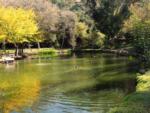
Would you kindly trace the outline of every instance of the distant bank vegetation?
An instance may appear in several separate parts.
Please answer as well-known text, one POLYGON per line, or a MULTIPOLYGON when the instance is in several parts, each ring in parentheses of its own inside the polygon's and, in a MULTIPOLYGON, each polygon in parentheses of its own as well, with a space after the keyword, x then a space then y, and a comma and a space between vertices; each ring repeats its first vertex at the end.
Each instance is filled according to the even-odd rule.
POLYGON ((94 49, 97 48, 108 48, 112 49, 119 48, 124 48, 129 47, 134 48, 134 51, 140 54, 149 56, 150 44, 150 4, 149 0, 94 0, 76 0, 78 1, 70 0, 0 0, 1 5, 0 8, 1 13, 0 14, 0 40, 5 50, 5 45, 9 43, 14 44, 14 48, 16 48, 16 55, 22 54, 23 50, 22 49, 28 45, 33 43, 37 43, 37 47, 40 48, 40 44, 43 43, 48 47, 77 49, 90 48, 94 49))

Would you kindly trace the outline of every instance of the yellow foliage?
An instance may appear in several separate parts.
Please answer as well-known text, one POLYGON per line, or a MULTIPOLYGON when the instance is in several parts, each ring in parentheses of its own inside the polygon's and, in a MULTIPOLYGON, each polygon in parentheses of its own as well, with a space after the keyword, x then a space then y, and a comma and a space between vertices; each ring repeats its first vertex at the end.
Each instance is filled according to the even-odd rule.
POLYGON ((105 34, 101 33, 102 32, 97 32, 97 36, 100 38, 104 39, 105 38, 105 34))
POLYGON ((132 27, 135 25, 133 24, 140 22, 138 21, 142 21, 145 20, 143 21, 149 20, 150 16, 150 12, 149 14, 150 10, 150 3, 147 3, 143 4, 143 6, 140 5, 140 3, 134 3, 136 4, 132 4, 130 7, 130 10, 131 14, 130 18, 124 22, 123 31, 127 32, 128 31, 132 30, 132 27))
POLYGON ((93 33, 92 39, 94 44, 98 47, 102 47, 104 44, 105 38, 105 34, 102 33, 98 31, 97 31, 93 33))
POLYGON ((19 8, 17 9, 10 7, 8 8, 0 7, 0 29, 1 33, 0 34, 0 38, 4 38, 4 36, 6 40, 13 43, 21 43, 29 40, 28 39, 27 37, 30 37, 38 33, 38 28, 36 23, 35 18, 36 17, 33 11, 31 10, 27 10, 27 11, 23 9, 19 8))
POLYGON ((76 36, 82 38, 87 38, 88 36, 87 29, 88 31, 88 25, 86 25, 86 24, 82 22, 78 22, 76 25, 76 36))
MULTIPOLYGON (((9 113, 13 111, 19 111, 19 109, 25 106, 32 106, 33 103, 37 100, 39 96, 40 86, 40 82, 39 80, 35 78, 33 80, 33 77, 26 77, 25 75, 18 78, 16 79, 19 79, 17 83, 14 83, 14 82, 10 80, 6 80, 0 83, 0 90, 3 91, 3 96, 3 100, 0 101, 0 106, 3 106, 3 112, 5 113, 9 113), (9 94, 7 93, 10 92, 9 94), (16 87, 17 85, 17 89, 16 87)), ((2 98, 2 95, 0 95, 1 96, 2 98)))
POLYGON ((147 72, 146 74, 138 77, 139 82, 137 86, 137 91, 150 91, 150 72, 147 72))

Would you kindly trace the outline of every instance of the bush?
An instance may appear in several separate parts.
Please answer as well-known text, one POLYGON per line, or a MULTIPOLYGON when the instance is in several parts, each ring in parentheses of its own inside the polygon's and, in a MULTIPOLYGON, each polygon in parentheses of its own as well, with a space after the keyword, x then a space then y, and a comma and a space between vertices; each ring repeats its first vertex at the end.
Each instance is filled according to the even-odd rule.
POLYGON ((105 40, 105 35, 102 33, 98 31, 96 31, 95 33, 94 31, 91 41, 93 46, 97 48, 103 47, 105 40))
POLYGON ((149 54, 150 48, 150 21, 147 21, 143 22, 139 21, 135 24, 134 24, 132 32, 133 38, 134 36, 133 43, 134 47, 137 53, 148 56, 150 56, 150 52, 149 54))

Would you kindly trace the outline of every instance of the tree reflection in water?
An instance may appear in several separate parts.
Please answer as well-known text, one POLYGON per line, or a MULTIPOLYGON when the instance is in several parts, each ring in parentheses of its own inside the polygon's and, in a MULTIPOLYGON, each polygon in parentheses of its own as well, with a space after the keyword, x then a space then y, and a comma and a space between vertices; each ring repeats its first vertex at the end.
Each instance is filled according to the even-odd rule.
POLYGON ((38 99, 40 90, 40 81, 34 78, 35 77, 30 77, 22 76, 19 78, 13 78, 15 79, 19 79, 15 83, 10 79, 3 81, 0 82, 0 93, 1 91, 0 98, 1 98, 0 101, 1 111, 3 111, 5 113, 9 113, 13 111, 19 111, 24 107, 31 107, 34 101, 36 101, 38 99))
POLYGON ((51 59, 42 59, 38 60, 20 61, 14 65, 14 67, 10 69, 5 67, 4 65, 0 65, 0 105, 1 111, 5 113, 16 112, 21 112, 29 113, 27 112, 49 113, 54 112, 52 113, 82 112, 90 113, 93 112, 97 112, 106 113, 109 109, 109 108, 117 106, 122 100, 125 95, 129 93, 134 92, 136 85, 136 76, 134 72, 129 71, 128 60, 126 57, 117 57, 112 55, 108 55, 98 54, 93 57, 89 55, 72 57, 71 58, 51 59))

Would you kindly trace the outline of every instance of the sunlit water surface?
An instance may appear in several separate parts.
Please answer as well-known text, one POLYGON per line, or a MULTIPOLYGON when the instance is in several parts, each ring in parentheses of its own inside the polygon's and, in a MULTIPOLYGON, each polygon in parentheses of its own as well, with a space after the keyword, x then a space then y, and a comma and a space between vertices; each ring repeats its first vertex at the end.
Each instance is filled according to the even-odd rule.
POLYGON ((110 108, 117 106, 121 103, 124 96, 130 93, 135 91, 136 83, 136 78, 133 67, 130 62, 128 58, 124 57, 118 57, 113 55, 103 54, 96 54, 94 55, 74 55, 70 57, 58 58, 52 58, 29 60, 19 61, 12 65, 8 65, 0 64, 0 113, 107 113, 110 108))

